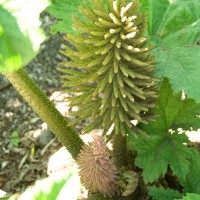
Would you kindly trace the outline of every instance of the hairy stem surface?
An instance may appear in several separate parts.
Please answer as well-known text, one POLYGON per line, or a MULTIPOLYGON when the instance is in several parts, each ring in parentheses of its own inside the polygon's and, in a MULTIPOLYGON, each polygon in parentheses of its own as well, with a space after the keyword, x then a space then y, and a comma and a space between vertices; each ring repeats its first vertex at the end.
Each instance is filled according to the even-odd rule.
POLYGON ((37 114, 47 123, 49 127, 56 136, 61 143, 65 146, 75 160, 80 150, 82 148, 83 142, 73 128, 69 126, 67 121, 66 120, 55 107, 53 104, 41 90, 28 75, 22 68, 21 70, 11 73, 7 74, 3 74, 6 76, 13 86, 19 93, 28 103, 37 114))
POLYGON ((119 170, 122 167, 127 165, 127 139, 126 135, 124 136, 121 134, 115 134, 113 137, 113 155, 115 164, 119 170))

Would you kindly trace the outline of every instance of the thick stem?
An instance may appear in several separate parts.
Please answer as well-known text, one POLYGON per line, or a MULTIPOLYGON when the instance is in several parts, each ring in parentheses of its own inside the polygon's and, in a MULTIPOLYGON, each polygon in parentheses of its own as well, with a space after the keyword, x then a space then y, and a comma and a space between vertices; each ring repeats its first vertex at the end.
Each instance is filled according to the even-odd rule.
POLYGON ((13 86, 28 103, 37 114, 47 123, 49 127, 56 136, 61 143, 65 146, 75 160, 80 150, 82 148, 83 142, 73 128, 69 126, 67 121, 66 120, 55 107, 53 104, 47 97, 34 82, 23 69, 19 69, 21 70, 11 73, 7 74, 3 74, 6 76, 13 86))
POLYGON ((86 200, 113 200, 111 198, 103 196, 102 194, 98 193, 94 194, 93 194, 89 196, 86 200))
POLYGON ((119 134, 114 134, 113 139, 113 156, 115 164, 117 167, 119 169, 124 166, 127 166, 127 138, 126 134, 124 137, 122 134, 118 133, 119 134))

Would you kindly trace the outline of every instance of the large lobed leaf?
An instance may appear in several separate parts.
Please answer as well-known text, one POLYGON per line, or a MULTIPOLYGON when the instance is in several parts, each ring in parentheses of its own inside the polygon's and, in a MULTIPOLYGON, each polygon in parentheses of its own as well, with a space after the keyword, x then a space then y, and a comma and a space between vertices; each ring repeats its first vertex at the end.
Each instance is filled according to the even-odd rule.
POLYGON ((200 104, 195 102, 193 99, 182 99, 182 95, 180 92, 176 94, 177 93, 174 93, 168 80, 164 79, 161 86, 159 93, 159 97, 157 101, 157 107, 154 111, 158 116, 157 120, 147 125, 142 126, 147 132, 151 134, 158 133, 166 133, 169 129, 173 129, 182 128, 185 130, 189 130, 192 128, 197 130, 200 126, 200 119, 198 116, 200 113, 200 104))
MULTIPOLYGON (((145 137, 141 137, 137 139, 133 138, 129 133, 128 148, 131 150, 136 150, 138 153, 136 160, 136 165, 143 168, 143 174, 145 182, 152 182, 158 179, 160 175, 164 175, 166 172, 169 164, 174 173, 181 178, 182 181, 186 186, 188 182, 190 184, 185 187, 187 192, 198 192, 196 190, 189 188, 199 184, 199 180, 195 181, 193 186, 190 182, 196 178, 192 176, 189 171, 191 170, 195 172, 194 168, 189 165, 198 167, 198 161, 195 166, 192 162, 195 162, 196 158, 188 160, 191 156, 195 157, 187 146, 183 144, 189 142, 185 134, 181 134, 175 133, 171 134, 168 129, 177 129, 179 126, 187 130, 191 127, 195 128, 199 128, 200 119, 196 115, 200 113, 200 104, 195 103, 195 101, 191 99, 181 99, 181 93, 174 94, 172 89, 167 79, 164 79, 159 92, 159 97, 157 101, 157 108, 153 110, 155 114, 160 115, 156 121, 152 122, 147 125, 143 125, 142 128, 151 136, 146 138, 145 137)), ((198 171, 196 171, 195 176, 198 177, 198 171)))
POLYGON ((190 157, 191 153, 190 149, 182 143, 187 143, 188 141, 187 137, 183 134, 178 134, 176 133, 172 134, 168 133, 165 135, 153 135, 150 137, 141 137, 137 140, 135 144, 135 148, 137 152, 137 157, 135 161, 136 165, 143 169, 142 175, 144 179, 145 183, 156 181, 159 177, 164 175, 167 171, 168 164, 170 166, 174 174, 185 179, 185 178, 189 171, 189 167, 190 163, 187 159, 190 157))
MULTIPOLYGON (((149 32, 150 37, 155 46, 153 54, 156 55, 157 61, 156 65, 157 67, 157 75, 160 77, 168 77, 174 91, 177 92, 181 90, 184 90, 188 96, 200 102, 200 88, 198 87, 200 84, 200 80, 197 75, 200 74, 200 69, 199 65, 200 61, 200 46, 197 45, 197 42, 200 38, 200 1, 194 0, 149 0, 148 12, 149 32)), ((139 0, 142 2, 144 0, 139 0)))
POLYGON ((154 200, 174 200, 176 198, 181 198, 182 196, 178 191, 171 189, 165 189, 162 187, 156 188, 158 187, 153 186, 152 187, 148 187, 148 190, 151 197, 152 195, 153 199, 154 200))
POLYGON ((32 60, 39 50, 40 44, 44 41, 45 37, 41 30, 39 29, 40 23, 39 19, 39 15, 45 8, 48 4, 48 0, 15 0, 17 1, 9 0, 0 0, 0 72, 5 71, 3 72, 8 72, 19 69, 27 64, 32 60))
POLYGON ((191 155, 190 161, 191 165, 190 166, 190 170, 188 174, 187 175, 185 180, 181 179, 180 181, 184 188, 184 192, 187 193, 195 193, 200 194, 200 162, 200 155, 198 151, 197 150, 193 150, 192 157, 191 155))
POLYGON ((178 199, 174 199, 177 200, 200 200, 200 195, 199 194, 187 193, 186 196, 182 197, 184 198, 178 199))

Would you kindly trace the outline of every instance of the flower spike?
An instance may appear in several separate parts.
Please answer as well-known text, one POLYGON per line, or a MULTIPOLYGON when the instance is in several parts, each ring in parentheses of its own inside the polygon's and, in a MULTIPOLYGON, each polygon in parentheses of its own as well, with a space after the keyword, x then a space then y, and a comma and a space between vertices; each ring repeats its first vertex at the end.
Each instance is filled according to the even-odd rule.
POLYGON ((90 5, 85 3, 87 8, 81 8, 80 11, 85 16, 82 18, 76 18, 75 26, 79 34, 77 37, 69 35, 65 38, 76 47, 77 51, 67 50, 63 53, 70 56, 73 62, 65 62, 64 66, 68 66, 68 70, 61 70, 67 74, 63 78, 64 85, 72 87, 79 96, 70 98, 71 104, 79 107, 79 110, 71 114, 81 120, 92 116, 92 121, 90 125, 83 130, 88 132, 96 128, 102 127, 105 134, 113 125, 114 133, 124 135, 128 132, 135 134, 139 133, 139 128, 137 127, 139 123, 147 123, 155 119, 148 111, 155 106, 157 87, 157 80, 153 77, 154 67, 153 59, 150 54, 151 46, 147 45, 147 40, 144 36, 145 18, 143 14, 138 14, 138 4, 136 0, 131 0, 128 4, 126 0, 107 0, 106 2, 101 0, 90 1, 90 5), (130 123, 137 119, 137 125, 130 123))

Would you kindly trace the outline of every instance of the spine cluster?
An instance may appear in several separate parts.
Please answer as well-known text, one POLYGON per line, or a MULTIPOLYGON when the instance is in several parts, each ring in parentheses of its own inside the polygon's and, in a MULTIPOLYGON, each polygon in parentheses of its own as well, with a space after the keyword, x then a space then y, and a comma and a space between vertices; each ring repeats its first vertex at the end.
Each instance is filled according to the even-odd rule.
POLYGON ((89 144, 90 145, 84 145, 77 159, 77 163, 79 166, 79 170, 80 168, 79 174, 81 178, 81 180, 84 186, 93 193, 98 192, 102 193, 102 194, 110 197, 114 196, 117 191, 117 176, 118 172, 116 166, 115 166, 108 149, 103 139, 98 136, 94 137, 94 142, 89 144))
POLYGON ((76 47, 76 52, 67 47, 63 53, 71 58, 71 62, 62 63, 67 67, 60 70, 66 74, 63 75, 64 85, 68 87, 68 92, 71 91, 78 93, 78 96, 71 98, 71 105, 79 106, 79 110, 71 114, 79 117, 73 123, 91 116, 93 122, 83 130, 85 133, 102 126, 105 134, 112 126, 115 133, 124 135, 128 131, 135 134, 138 130, 135 125, 139 123, 147 123, 154 118, 148 111, 155 106, 157 87, 156 81, 153 75, 155 69, 154 64, 154 60, 150 55, 150 46, 147 45, 147 40, 144 36, 145 22, 145 17, 138 12, 138 3, 134 0, 130 2, 123 0, 114 1, 110 0, 103 1, 101 0, 95 0, 88 3, 85 2, 85 8, 78 8, 85 18, 81 19, 74 16, 75 24, 74 28, 78 31, 78 35, 69 35, 65 38, 76 47))

